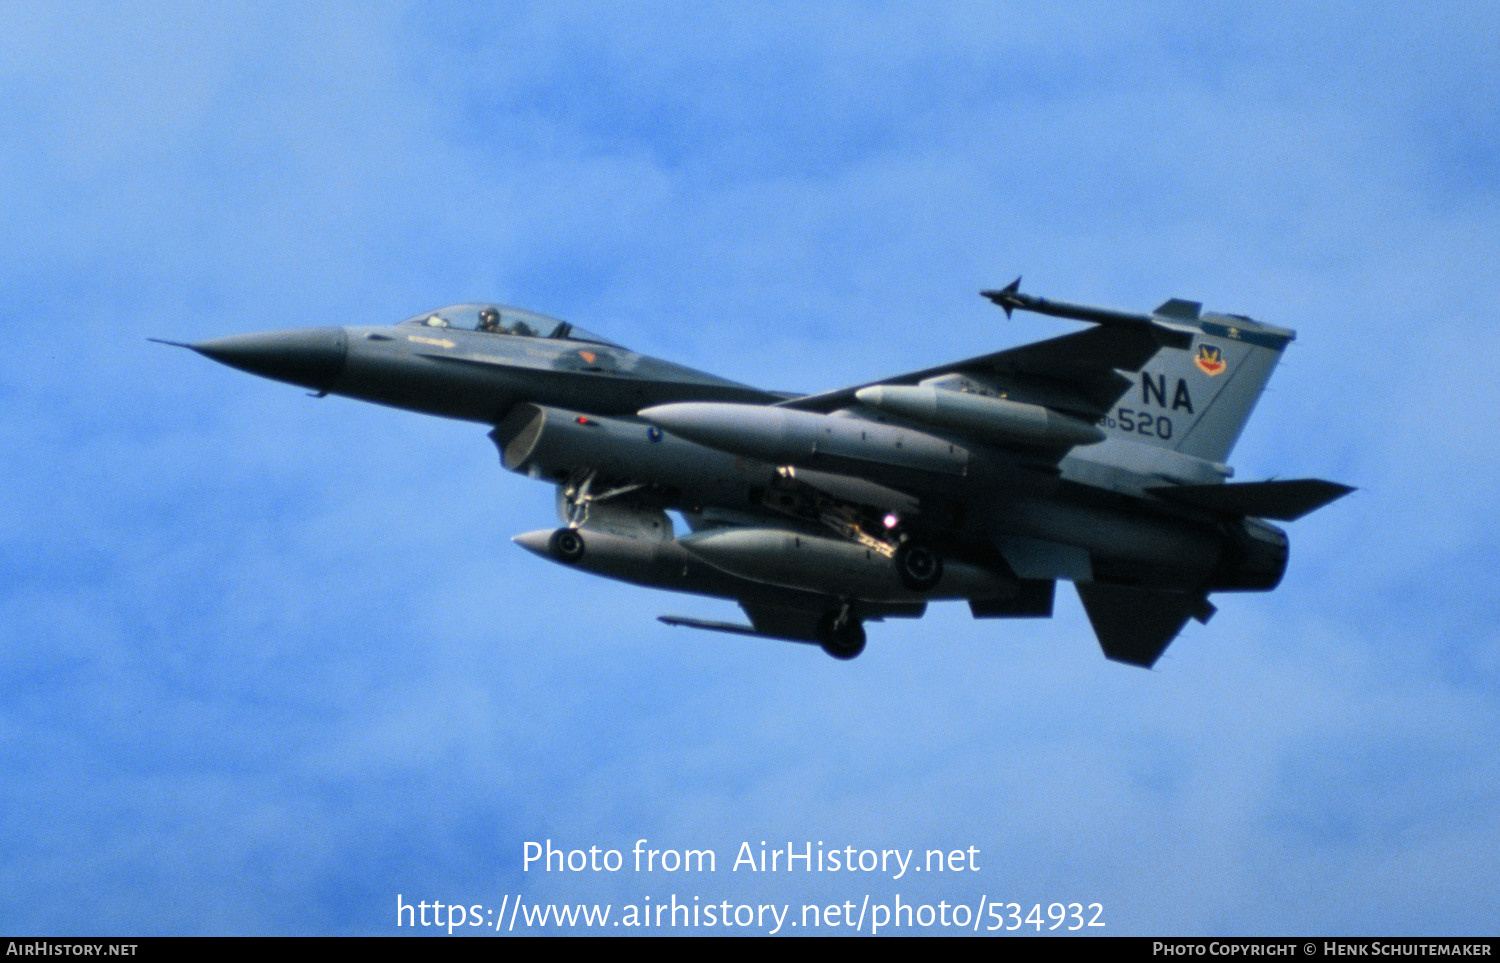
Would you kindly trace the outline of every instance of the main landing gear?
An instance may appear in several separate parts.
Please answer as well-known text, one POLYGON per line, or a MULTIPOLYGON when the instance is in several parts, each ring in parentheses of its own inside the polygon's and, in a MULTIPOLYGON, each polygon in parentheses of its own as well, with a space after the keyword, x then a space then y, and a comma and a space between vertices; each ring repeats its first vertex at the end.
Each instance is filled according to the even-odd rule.
POLYGON ((831 610, 820 619, 817 631, 818 639, 825 652, 836 659, 845 660, 853 659, 863 652, 867 637, 861 623, 853 614, 847 602, 838 609, 831 610))

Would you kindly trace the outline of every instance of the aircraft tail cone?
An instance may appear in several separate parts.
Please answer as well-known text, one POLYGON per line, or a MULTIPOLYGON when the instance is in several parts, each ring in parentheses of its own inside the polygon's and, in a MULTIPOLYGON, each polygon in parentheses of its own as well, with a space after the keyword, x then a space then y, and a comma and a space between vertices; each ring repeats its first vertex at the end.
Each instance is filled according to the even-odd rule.
POLYGON ((324 391, 328 390, 343 373, 347 355, 347 338, 342 328, 322 328, 226 336, 185 346, 206 357, 237 369, 276 380, 324 391))

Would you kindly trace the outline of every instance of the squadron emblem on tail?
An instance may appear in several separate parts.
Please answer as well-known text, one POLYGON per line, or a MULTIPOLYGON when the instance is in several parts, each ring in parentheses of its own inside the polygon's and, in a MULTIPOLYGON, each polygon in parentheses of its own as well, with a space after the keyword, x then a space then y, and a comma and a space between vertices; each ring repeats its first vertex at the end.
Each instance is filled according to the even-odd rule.
POLYGON ((1224 371, 1227 367, 1222 355, 1222 351, 1219 347, 1206 344, 1200 344, 1195 361, 1196 366, 1209 376, 1216 376, 1224 371))

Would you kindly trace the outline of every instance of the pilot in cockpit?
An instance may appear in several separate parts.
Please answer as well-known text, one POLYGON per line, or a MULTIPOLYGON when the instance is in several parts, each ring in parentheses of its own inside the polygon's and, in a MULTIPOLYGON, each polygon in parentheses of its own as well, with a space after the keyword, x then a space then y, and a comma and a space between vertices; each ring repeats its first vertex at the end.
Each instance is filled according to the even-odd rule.
POLYGON ((506 333, 500 322, 499 312, 494 307, 485 307, 479 312, 478 329, 480 331, 495 333, 506 333))

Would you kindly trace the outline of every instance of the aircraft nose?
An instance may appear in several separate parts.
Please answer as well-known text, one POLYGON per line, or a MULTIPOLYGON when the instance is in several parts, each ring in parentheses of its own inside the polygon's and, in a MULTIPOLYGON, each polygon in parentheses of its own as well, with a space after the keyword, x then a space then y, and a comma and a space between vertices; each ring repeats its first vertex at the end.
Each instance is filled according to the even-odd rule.
POLYGON ((347 356, 347 336, 342 328, 326 327, 228 336, 188 345, 192 350, 221 363, 257 375, 323 391, 330 389, 343 372, 347 356))

